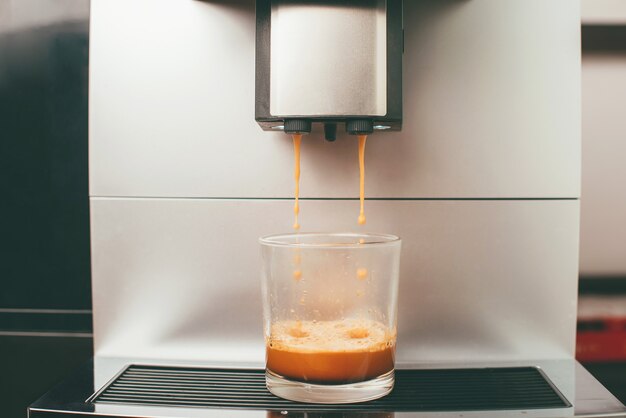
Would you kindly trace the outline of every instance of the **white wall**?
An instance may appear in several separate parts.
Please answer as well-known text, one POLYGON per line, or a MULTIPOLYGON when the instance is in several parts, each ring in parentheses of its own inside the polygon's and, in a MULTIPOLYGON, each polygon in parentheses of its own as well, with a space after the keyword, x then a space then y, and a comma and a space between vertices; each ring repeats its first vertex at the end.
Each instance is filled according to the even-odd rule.
POLYGON ((581 15, 583 23, 588 24, 626 24, 626 0, 582 0, 581 4, 581 15))
POLYGON ((626 54, 585 54, 583 58, 583 165, 581 211, 581 242, 580 267, 582 275, 626 274, 626 54))

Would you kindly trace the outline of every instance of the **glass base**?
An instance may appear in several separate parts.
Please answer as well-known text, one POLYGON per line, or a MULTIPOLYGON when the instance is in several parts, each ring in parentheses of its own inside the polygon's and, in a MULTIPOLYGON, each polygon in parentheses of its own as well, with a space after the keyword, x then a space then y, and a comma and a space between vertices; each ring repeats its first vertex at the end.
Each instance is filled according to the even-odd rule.
POLYGON ((266 385, 269 391, 275 395, 282 398, 294 401, 310 403, 329 404, 340 404, 364 402, 380 398, 388 394, 392 391, 394 384, 394 370, 389 372, 374 379, 366 381, 340 385, 332 385, 314 384, 303 382, 289 380, 266 369, 266 385))

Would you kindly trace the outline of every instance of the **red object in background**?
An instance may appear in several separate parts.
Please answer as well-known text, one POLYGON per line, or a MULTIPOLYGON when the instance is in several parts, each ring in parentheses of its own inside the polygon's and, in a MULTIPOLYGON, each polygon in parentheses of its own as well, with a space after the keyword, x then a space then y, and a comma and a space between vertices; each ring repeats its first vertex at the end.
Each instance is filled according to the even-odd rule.
POLYGON ((626 316, 618 317, 590 318, 579 318, 576 347, 576 357, 579 362, 626 361, 626 316))

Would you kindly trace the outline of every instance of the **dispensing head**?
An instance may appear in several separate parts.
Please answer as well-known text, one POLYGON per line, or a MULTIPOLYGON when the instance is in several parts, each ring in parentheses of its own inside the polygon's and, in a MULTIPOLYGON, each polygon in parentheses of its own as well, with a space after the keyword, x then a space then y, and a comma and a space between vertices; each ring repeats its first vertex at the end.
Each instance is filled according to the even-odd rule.
POLYGON ((338 124, 344 124, 347 132, 354 135, 369 135, 376 129, 400 130, 402 126, 402 59, 403 49, 402 0, 257 0, 256 69, 256 120, 264 130, 284 129, 286 133, 309 133, 315 124, 323 124, 325 139, 335 141, 338 124))
MULTIPOLYGON (((364 119, 348 119, 345 124, 347 133, 351 135, 370 135, 374 130, 373 120, 364 119)), ((299 119, 286 119, 282 128, 286 134, 309 134, 312 129, 312 124, 311 120, 299 119)), ((324 135, 326 140, 333 143, 336 139, 337 129, 337 124, 333 122, 326 122, 324 125, 324 135)))

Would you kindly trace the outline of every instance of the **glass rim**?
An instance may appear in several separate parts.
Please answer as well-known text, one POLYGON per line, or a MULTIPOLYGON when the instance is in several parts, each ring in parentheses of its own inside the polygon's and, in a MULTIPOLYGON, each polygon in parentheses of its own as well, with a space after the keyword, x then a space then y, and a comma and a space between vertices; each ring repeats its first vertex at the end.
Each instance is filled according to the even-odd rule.
POLYGON ((384 246, 392 246, 401 243, 401 238, 392 234, 370 233, 346 232, 335 232, 331 233, 321 232, 308 232, 306 233, 287 233, 267 235, 259 238, 259 243, 266 246, 279 247, 329 249, 351 249, 384 246), (355 242, 343 242, 333 243, 329 242, 323 243, 299 242, 287 241, 288 238, 295 239, 299 237, 307 238, 316 237, 343 238, 352 238, 355 242), (357 239, 366 239, 370 241, 359 243, 357 239))

